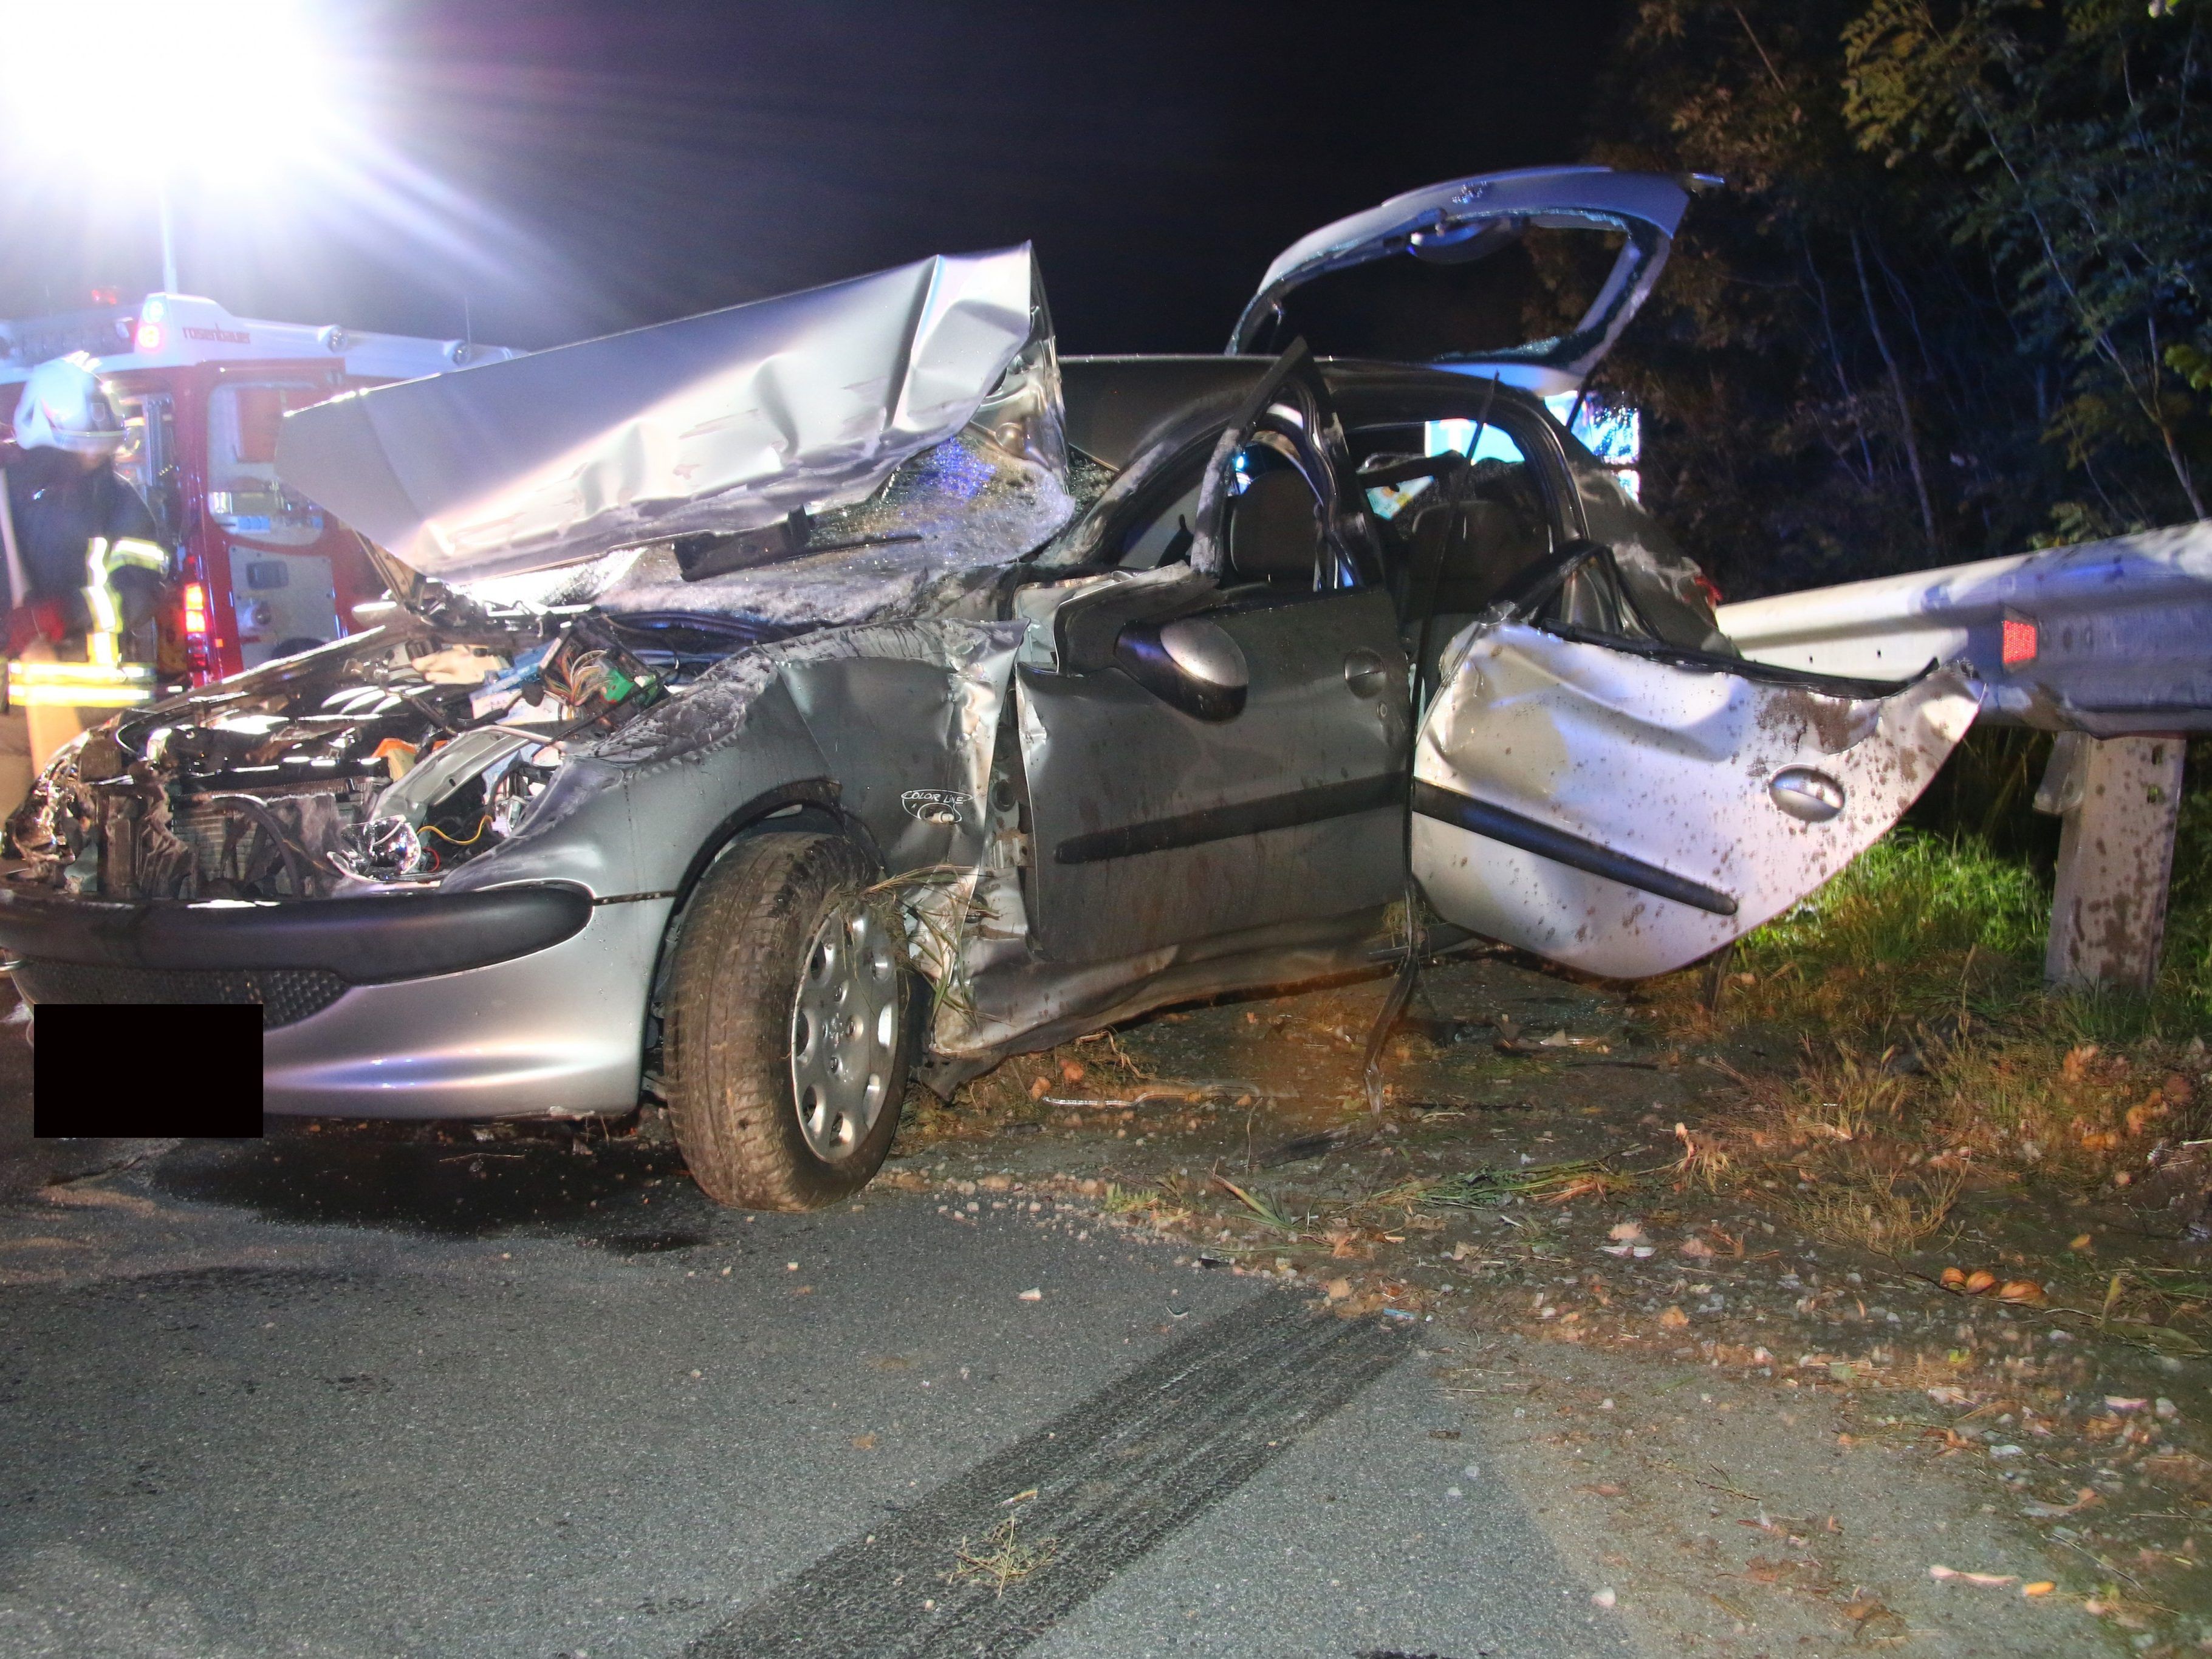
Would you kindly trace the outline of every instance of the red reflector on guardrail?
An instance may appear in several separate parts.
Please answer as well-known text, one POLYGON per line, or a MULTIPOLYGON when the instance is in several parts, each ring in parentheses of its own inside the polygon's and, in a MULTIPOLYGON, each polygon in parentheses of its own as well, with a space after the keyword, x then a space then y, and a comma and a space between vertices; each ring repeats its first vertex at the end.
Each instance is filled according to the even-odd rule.
POLYGON ((2002 623, 2001 653, 2003 665, 2009 668, 2033 661, 2039 654, 2039 632, 2036 623, 2030 619, 2007 617, 2002 623))

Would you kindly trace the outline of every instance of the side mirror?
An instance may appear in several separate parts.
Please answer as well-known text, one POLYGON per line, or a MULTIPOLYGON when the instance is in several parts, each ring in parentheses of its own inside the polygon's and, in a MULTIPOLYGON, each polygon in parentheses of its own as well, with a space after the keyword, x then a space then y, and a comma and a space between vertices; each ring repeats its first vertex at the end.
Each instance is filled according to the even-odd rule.
POLYGON ((1249 665, 1237 641, 1217 623, 1198 616, 1160 623, 1134 623, 1124 628, 1115 640, 1114 662, 1146 690, 1194 719, 1215 723, 1234 718, 1245 707, 1249 684, 1249 665))

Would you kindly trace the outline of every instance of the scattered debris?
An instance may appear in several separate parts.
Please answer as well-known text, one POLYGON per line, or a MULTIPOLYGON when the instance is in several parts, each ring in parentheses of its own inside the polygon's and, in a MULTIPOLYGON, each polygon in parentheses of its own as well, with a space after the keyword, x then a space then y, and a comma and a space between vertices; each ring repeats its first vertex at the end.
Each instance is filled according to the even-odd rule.
MULTIPOLYGON (((1083 1106, 1042 1108, 1026 1091, 1040 1067, 1059 1090, 1058 1054, 975 1085, 960 1111, 933 1118, 906 1169, 940 1162, 932 1184, 990 1205, 977 1163, 1015 1157, 997 1126, 1052 1112, 1016 1180, 1046 1208, 1039 1224, 1172 1239, 1186 1267, 1293 1281, 1335 1315, 1477 1332, 1483 1345, 1537 1339, 1770 1386, 1784 1415, 1818 1401, 1835 1455, 1885 1448, 1929 1470, 1978 1470, 1996 1501, 2114 1591, 2094 1617, 2166 1620, 2149 1602, 2191 1607, 2189 1539, 2212 1516, 2212 1398, 2198 1403, 2198 1373, 2166 1369, 2203 1345, 2212 1266, 2157 1243, 2172 1221, 2110 1185, 2025 1187, 1968 1134, 1929 1141, 1899 1133, 1904 1093, 1941 1086, 1961 1053, 1957 1025, 1911 1036, 1923 1070, 1892 1067, 1892 1041, 1851 1058, 1668 1038, 1657 1013, 1565 1014, 1565 1006, 1610 995, 1492 960, 1425 974, 1423 996, 1441 1027, 1401 1024, 1387 1110, 1370 1116, 1352 1066, 1381 981, 1157 1018, 1116 1034, 1127 1066, 1094 1065, 1083 1106), (1496 1007, 1528 1048, 1540 1032, 1632 1030, 1613 1046, 1666 1060, 1663 1082, 1626 1071, 1571 1073, 1583 1054, 1498 1054, 1496 1007), (1098 1090, 1103 1077, 1239 1079, 1241 1094, 1148 1099, 1149 1081, 1098 1090)), ((1908 1633, 1899 1595, 1838 1584, 1830 1601, 1863 1645, 1890 1645, 1908 1633)), ((1799 1595, 1816 1582, 1795 1542, 1746 1579, 1799 1595)), ((2120 1048, 2075 1058, 2076 1091, 2121 1090, 2120 1048)), ((1685 1461, 1683 1482, 1737 1503, 1745 1483, 1685 1461)), ((1619 1467, 1571 1478, 1595 1502, 1626 1503, 1619 1467)), ((1571 1449, 1602 1402, 1592 1396, 1547 1430, 1571 1449)), ((1771 974, 1729 998, 1739 1013, 1776 991, 1771 974)), ((1820 1533, 1820 1519, 1773 1522, 1777 1539, 1820 1533)), ((2009 1588, 2068 1582, 2048 1570, 2016 1573, 2009 1588)), ((2057 1588, 2032 1598, 2080 1611, 2086 1602, 2057 1588)), ((1978 1073, 1993 1100, 2009 1083, 1978 1073)))
POLYGON ((2007 1588, 2020 1582, 2017 1575, 2003 1575, 1960 1571, 1942 1565, 1932 1565, 1929 1570, 1929 1577, 1940 1582, 1954 1581, 1981 1588, 2007 1588))
POLYGON ((994 1527, 981 1546, 973 1546, 964 1536, 956 1551, 954 1565, 941 1577, 948 1585, 979 1582, 991 1583, 995 1595, 1001 1595, 1010 1585, 1031 1576, 1049 1565, 1060 1553, 1060 1540, 1054 1536, 1033 1545, 1020 1540, 1017 1535, 1018 1518, 1011 1516, 994 1527))

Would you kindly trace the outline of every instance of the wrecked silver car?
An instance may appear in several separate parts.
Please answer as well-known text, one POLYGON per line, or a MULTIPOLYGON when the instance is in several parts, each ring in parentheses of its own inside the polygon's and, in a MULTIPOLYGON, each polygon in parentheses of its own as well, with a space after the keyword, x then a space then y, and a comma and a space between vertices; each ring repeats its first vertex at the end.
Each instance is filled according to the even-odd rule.
POLYGON ((1675 181, 1573 167, 1451 182, 1317 233, 1279 259, 1223 357, 1059 359, 1029 250, 933 259, 857 281, 334 401, 286 416, 278 456, 285 483, 362 533, 391 581, 390 607, 367 632, 112 720, 58 757, 9 826, 24 872, 0 894, 0 936, 32 1000, 254 1002, 264 1007, 265 1104, 274 1113, 431 1118, 623 1112, 664 1098, 692 1172, 722 1202, 803 1208, 855 1190, 886 1156, 909 1074, 944 1091, 1000 1060, 1178 1000, 1344 970, 1476 933, 1603 975, 1650 975, 1697 959, 1794 903, 1881 835, 1931 777, 1975 712, 1973 686, 1953 669, 1899 684, 1838 680, 1745 663, 1718 633, 1696 568, 1540 400, 1582 383, 1656 280, 1687 196, 1675 181), (1279 333, 1304 282, 1383 259, 1479 260, 1535 227, 1593 235, 1611 263, 1585 319, 1560 337, 1411 363, 1317 358, 1279 333))

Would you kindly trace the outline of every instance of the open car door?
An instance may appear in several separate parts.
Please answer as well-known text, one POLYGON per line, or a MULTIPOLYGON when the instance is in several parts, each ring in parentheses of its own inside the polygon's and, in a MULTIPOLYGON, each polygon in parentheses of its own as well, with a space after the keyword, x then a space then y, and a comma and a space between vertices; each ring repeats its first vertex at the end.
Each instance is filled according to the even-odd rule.
POLYGON ((1276 258, 1238 321, 1227 349, 1231 354, 1280 350, 1293 335, 1304 337, 1315 351, 1431 361, 1480 372, 1547 396, 1576 391, 1606 355, 1656 285, 1689 197, 1685 186, 1716 184, 1717 179, 1620 173, 1598 165, 1526 169, 1450 180, 1412 191, 1310 234, 1276 258), (1382 307, 1395 313, 1430 313, 1415 323, 1419 340, 1398 339, 1388 349, 1356 336, 1339 339, 1326 317, 1298 317, 1292 296, 1340 273, 1386 261, 1431 267, 1495 267, 1532 233, 1573 233, 1578 243, 1619 239, 1611 263, 1578 323, 1557 337, 1530 341, 1480 337, 1500 322, 1518 319, 1518 308, 1492 300, 1473 305, 1447 290, 1397 294, 1382 307))
POLYGON ((1450 921, 1569 966, 1611 977, 1646 977, 1687 964, 1768 921, 1815 890, 1887 830, 1928 784, 1978 711, 1978 688, 1957 668, 1935 669, 1904 684, 1843 680, 1695 653, 1561 623, 1560 585, 1602 575, 1609 554, 1587 543, 1559 557, 1545 590, 1495 606, 1464 628, 1441 655, 1438 691, 1418 733, 1413 800, 1412 867, 1436 909, 1450 921))

